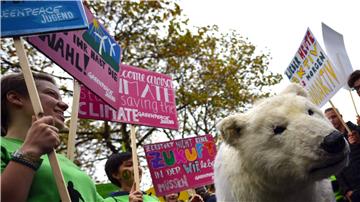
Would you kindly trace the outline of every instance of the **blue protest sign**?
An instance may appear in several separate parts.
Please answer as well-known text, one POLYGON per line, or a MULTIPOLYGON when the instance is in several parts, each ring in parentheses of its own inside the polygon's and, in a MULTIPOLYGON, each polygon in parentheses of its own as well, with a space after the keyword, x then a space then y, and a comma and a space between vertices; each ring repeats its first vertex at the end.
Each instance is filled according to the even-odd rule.
POLYGON ((1 1, 1 37, 8 37, 41 34, 51 32, 56 32, 68 30, 85 29, 88 25, 87 19, 81 1, 44 1, 1 1))

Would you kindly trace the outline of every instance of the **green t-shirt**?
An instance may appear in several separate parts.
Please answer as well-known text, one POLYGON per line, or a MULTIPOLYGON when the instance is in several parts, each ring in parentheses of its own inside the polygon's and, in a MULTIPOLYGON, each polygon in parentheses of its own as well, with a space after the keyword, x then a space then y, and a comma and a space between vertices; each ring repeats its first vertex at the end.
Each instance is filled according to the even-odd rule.
MULTIPOLYGON (((109 197, 104 200, 104 202, 129 202, 129 192, 121 191, 117 192, 115 192, 110 195, 109 197)), ((159 201, 156 197, 148 195, 145 193, 143 193, 143 202, 159 202, 159 201)))
MULTIPOLYGON (((62 155, 57 155, 58 161, 70 196, 73 202, 92 202, 103 201, 103 199, 96 191, 95 185, 89 176, 82 171, 71 161, 62 155)), ((36 172, 30 189, 29 194, 27 201, 32 202, 56 202, 60 201, 60 198, 50 164, 47 155, 42 156, 43 161, 40 167, 36 172)), ((21 147, 23 142, 19 140, 3 137, 1 137, 1 172, 3 172, 9 162, 11 158, 11 154, 21 147)))

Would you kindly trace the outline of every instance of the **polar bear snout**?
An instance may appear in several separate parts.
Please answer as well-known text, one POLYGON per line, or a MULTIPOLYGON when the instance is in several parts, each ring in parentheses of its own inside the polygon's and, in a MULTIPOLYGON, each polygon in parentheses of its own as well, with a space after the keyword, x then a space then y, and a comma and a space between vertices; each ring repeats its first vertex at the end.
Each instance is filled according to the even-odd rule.
POLYGON ((343 151, 343 150, 346 145, 345 139, 341 133, 337 131, 333 131, 323 139, 323 142, 319 146, 327 152, 333 154, 335 154, 343 151))

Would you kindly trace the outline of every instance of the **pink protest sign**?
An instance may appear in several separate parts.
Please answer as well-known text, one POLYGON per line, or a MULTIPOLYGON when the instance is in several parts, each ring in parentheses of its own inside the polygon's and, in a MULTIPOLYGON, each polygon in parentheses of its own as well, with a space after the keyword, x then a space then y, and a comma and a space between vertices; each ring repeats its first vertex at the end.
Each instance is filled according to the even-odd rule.
POLYGON ((117 88, 118 90, 115 95, 119 98, 119 106, 116 110, 107 105, 100 99, 84 87, 81 87, 79 111, 79 118, 89 119, 104 120, 156 127, 161 128, 178 129, 178 124, 175 97, 175 91, 172 84, 172 80, 170 76, 154 72, 139 68, 121 64, 118 80, 117 88))
POLYGON ((167 194, 179 192, 186 189, 199 187, 213 183, 214 173, 213 168, 216 151, 216 147, 212 136, 209 135, 195 137, 153 144, 144 145, 145 154, 155 190, 157 196, 163 196, 167 194))
POLYGON ((89 24, 89 28, 85 30, 47 34, 38 36, 28 37, 27 39, 31 44, 79 81, 88 87, 92 91, 113 107, 118 107, 119 100, 116 95, 118 88, 118 74, 120 62, 121 48, 96 19, 86 7, 86 14, 89 24))

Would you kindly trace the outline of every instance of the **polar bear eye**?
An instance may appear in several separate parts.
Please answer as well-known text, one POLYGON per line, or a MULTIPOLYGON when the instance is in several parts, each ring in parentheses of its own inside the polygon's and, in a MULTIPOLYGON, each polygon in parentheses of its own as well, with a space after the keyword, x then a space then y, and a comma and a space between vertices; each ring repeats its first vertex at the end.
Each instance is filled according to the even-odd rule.
POLYGON ((310 109, 309 108, 308 113, 310 116, 314 114, 314 112, 310 109))
POLYGON ((279 134, 283 133, 286 129, 286 127, 280 126, 276 126, 273 130, 275 134, 279 134))

